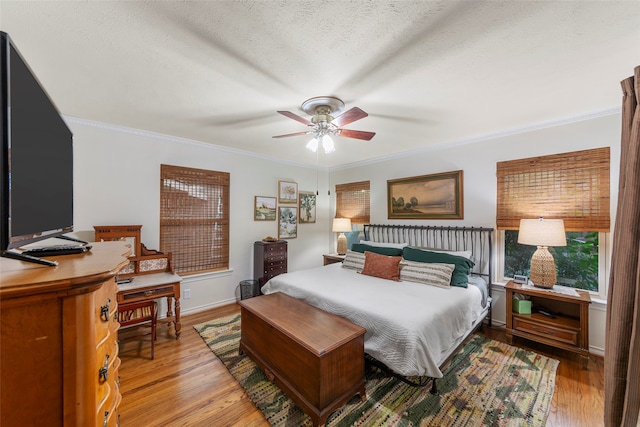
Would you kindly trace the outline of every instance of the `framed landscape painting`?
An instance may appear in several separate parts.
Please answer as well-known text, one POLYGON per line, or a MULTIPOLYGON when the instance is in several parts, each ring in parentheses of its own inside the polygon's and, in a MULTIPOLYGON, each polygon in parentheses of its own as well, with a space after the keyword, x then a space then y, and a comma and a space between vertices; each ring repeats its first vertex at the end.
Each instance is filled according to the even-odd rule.
POLYGON ((388 214, 388 219, 463 219, 463 188, 462 184, 463 170, 391 180, 387 180, 388 214))
POLYGON ((299 222, 300 224, 307 223, 316 223, 316 194, 311 192, 302 192, 302 190, 299 194, 299 213, 300 211, 299 222))
POLYGON ((278 181, 278 203, 293 203, 297 204, 298 200, 298 196, 297 183, 289 181, 278 181))
POLYGON ((278 224, 278 239, 290 239, 297 237, 298 207, 279 207, 278 224))
POLYGON ((255 196, 254 201, 254 221, 276 221, 276 197, 255 196))

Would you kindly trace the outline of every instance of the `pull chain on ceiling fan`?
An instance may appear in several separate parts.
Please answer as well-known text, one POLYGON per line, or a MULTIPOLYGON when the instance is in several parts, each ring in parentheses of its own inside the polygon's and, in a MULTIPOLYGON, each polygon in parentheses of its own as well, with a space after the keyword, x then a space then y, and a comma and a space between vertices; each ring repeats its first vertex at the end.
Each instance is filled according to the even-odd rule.
POLYGON ((333 116, 342 112, 345 106, 344 102, 337 97, 327 96, 311 98, 303 102, 301 107, 303 111, 312 116, 310 121, 289 111, 277 111, 278 113, 297 121, 310 127, 312 130, 281 135, 273 136, 273 138, 279 138, 304 135, 313 135, 313 138, 307 143, 306 148, 316 153, 321 143, 326 154, 335 151, 335 146, 331 136, 338 136, 363 140, 371 140, 376 132, 361 131, 357 130, 343 129, 343 126, 368 116, 369 115, 358 107, 353 107, 344 113, 335 117, 333 116))

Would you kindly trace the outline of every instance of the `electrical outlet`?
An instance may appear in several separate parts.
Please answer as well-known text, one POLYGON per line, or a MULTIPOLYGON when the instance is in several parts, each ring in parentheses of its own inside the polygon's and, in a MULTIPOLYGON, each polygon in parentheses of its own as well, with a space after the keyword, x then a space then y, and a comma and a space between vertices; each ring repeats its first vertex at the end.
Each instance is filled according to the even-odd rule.
POLYGON ((190 299, 191 297, 191 289, 184 289, 183 292, 183 298, 186 299, 190 299))

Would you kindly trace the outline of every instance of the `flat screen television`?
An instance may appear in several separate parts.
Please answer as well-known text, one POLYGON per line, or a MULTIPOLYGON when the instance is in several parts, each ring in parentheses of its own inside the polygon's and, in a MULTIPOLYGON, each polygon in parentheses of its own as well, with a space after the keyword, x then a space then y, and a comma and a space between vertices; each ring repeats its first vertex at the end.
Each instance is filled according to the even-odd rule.
POLYGON ((1 31, 1 53, 0 64, 1 70, 0 93, 1 112, 0 127, 2 140, 1 161, 2 170, 0 187, 2 202, 0 223, 0 248, 3 256, 9 256, 16 251, 7 251, 41 240, 62 235, 73 230, 73 135, 48 95, 8 35, 1 31))

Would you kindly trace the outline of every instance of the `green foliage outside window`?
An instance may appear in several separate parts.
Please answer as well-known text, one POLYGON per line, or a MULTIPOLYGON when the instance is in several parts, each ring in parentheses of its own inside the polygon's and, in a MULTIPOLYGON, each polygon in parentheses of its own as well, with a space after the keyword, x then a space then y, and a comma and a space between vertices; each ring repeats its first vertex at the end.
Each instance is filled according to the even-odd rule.
MULTIPOLYGON (((567 246, 563 247, 548 247, 554 258, 556 265, 557 281, 559 285, 598 292, 598 232, 566 232, 567 246)), ((518 244, 518 230, 506 230, 505 235, 505 266, 504 277, 513 277, 515 274, 529 276, 530 260, 537 247, 518 244)))

